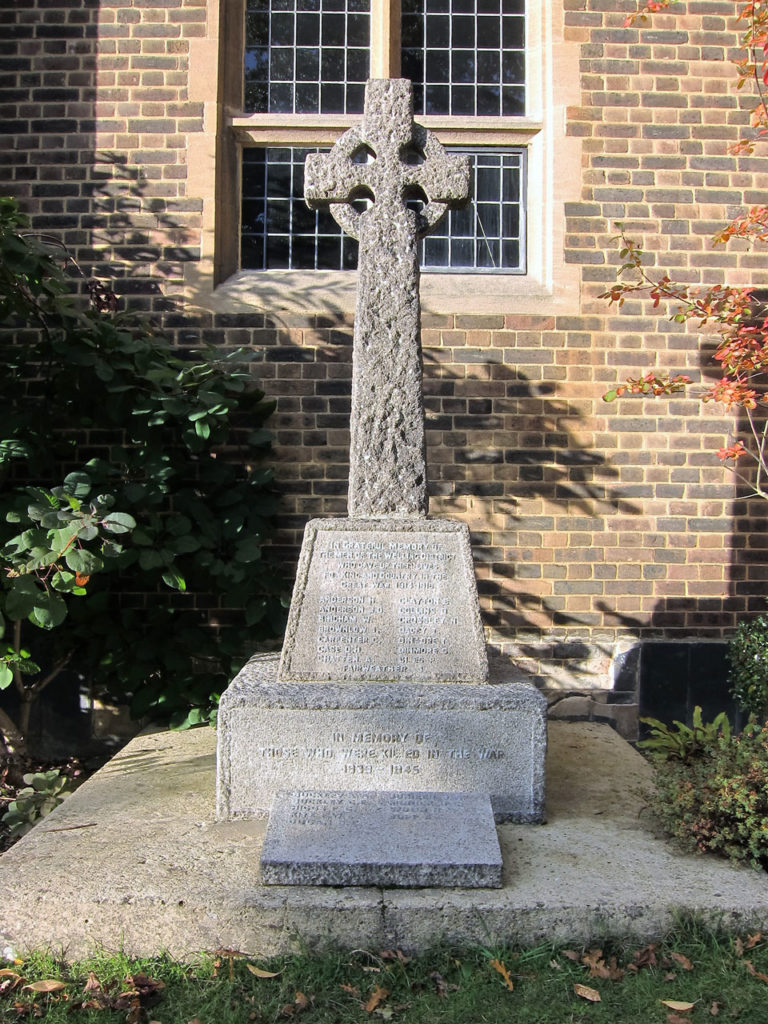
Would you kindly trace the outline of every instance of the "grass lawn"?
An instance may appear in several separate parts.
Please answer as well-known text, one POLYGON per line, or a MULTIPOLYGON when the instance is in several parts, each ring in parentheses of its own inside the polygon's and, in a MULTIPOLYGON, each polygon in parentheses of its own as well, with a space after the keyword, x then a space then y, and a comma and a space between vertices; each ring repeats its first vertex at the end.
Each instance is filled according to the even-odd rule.
POLYGON ((237 1024, 299 1020, 303 1024, 353 1024, 391 1020, 397 1024, 500 1024, 562 1024, 585 1021, 615 1024, 682 1024, 714 1020, 768 1024, 768 940, 759 935, 715 936, 693 925, 684 925, 661 942, 645 947, 607 942, 568 950, 545 945, 530 949, 441 949, 414 959, 396 950, 356 951, 321 956, 293 955, 264 960, 223 951, 183 964, 166 957, 135 961, 119 955, 105 954, 68 966, 47 955, 35 955, 22 962, 0 963, 0 1023, 35 1020, 76 1024, 237 1024))

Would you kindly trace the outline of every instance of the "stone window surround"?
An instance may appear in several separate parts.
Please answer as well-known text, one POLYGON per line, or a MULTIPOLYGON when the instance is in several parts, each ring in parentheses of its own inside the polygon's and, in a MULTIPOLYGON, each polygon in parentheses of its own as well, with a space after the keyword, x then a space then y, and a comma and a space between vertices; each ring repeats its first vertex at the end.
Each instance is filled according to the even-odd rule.
MULTIPOLYGON (((356 274, 348 271, 238 271, 240 154, 242 145, 331 145, 356 118, 342 115, 242 114, 242 63, 244 0, 207 0, 207 37, 190 41, 189 98, 203 101, 205 108, 204 132, 188 138, 188 196, 203 199, 200 263, 186 265, 185 286, 187 300, 198 308, 231 313, 255 311, 349 315, 354 311, 356 274)), ((579 308, 579 269, 564 260, 565 202, 580 199, 581 146, 578 139, 566 137, 566 109, 579 104, 578 43, 564 41, 562 0, 529 0, 527 15, 527 116, 518 118, 419 116, 418 120, 436 133, 443 145, 520 146, 527 148, 527 210, 528 274, 522 275, 431 273, 422 275, 421 294, 423 311, 442 314, 537 313, 577 313, 579 308)), ((399 0, 371 0, 371 77, 396 77, 399 69, 399 0)))

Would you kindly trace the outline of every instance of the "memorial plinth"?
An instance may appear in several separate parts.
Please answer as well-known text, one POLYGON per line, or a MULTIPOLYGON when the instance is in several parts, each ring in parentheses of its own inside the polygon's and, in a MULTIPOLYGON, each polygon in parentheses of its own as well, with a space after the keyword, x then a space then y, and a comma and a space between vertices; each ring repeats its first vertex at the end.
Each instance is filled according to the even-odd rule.
POLYGON ((218 721, 218 775, 217 812, 220 818, 265 818, 279 790, 417 791, 422 790, 489 794, 496 821, 539 822, 544 818, 546 731, 546 701, 535 687, 522 683, 457 684, 371 683, 287 683, 279 681, 277 656, 256 656, 246 665, 222 697, 218 721))
POLYGON ((468 159, 446 153, 433 134, 413 123, 410 81, 378 80, 367 83, 364 122, 346 131, 330 153, 307 157, 305 194, 310 207, 327 205, 341 226, 361 242, 354 335, 348 519, 313 520, 306 526, 282 654, 252 658, 222 696, 218 719, 217 814, 223 818, 270 817, 261 865, 262 881, 272 884, 500 886, 501 862, 494 821, 539 822, 544 819, 544 768, 546 748, 546 701, 534 687, 501 679, 490 680, 467 527, 462 523, 428 518, 416 244, 449 208, 468 199, 468 159), (350 204, 363 193, 372 200, 362 213, 350 204), (420 213, 408 206, 415 193, 426 200, 420 213))

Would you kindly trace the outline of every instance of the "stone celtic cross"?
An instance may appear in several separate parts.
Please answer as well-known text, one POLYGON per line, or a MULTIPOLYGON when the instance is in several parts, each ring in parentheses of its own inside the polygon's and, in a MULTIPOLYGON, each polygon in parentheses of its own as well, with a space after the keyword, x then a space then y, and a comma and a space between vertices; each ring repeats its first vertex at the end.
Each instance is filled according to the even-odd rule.
POLYGON ((349 494, 348 509, 350 518, 426 515, 428 507, 421 366, 418 240, 432 229, 450 207, 462 205, 469 197, 469 165, 466 157, 447 154, 434 135, 413 121, 412 86, 410 80, 368 80, 362 124, 346 131, 328 154, 314 154, 306 157, 305 198, 311 209, 327 204, 339 225, 359 242, 359 266, 354 332, 349 494), (406 202, 417 197, 427 201, 420 212, 408 208, 406 202), (361 213, 350 204, 361 197, 372 201, 361 213))

